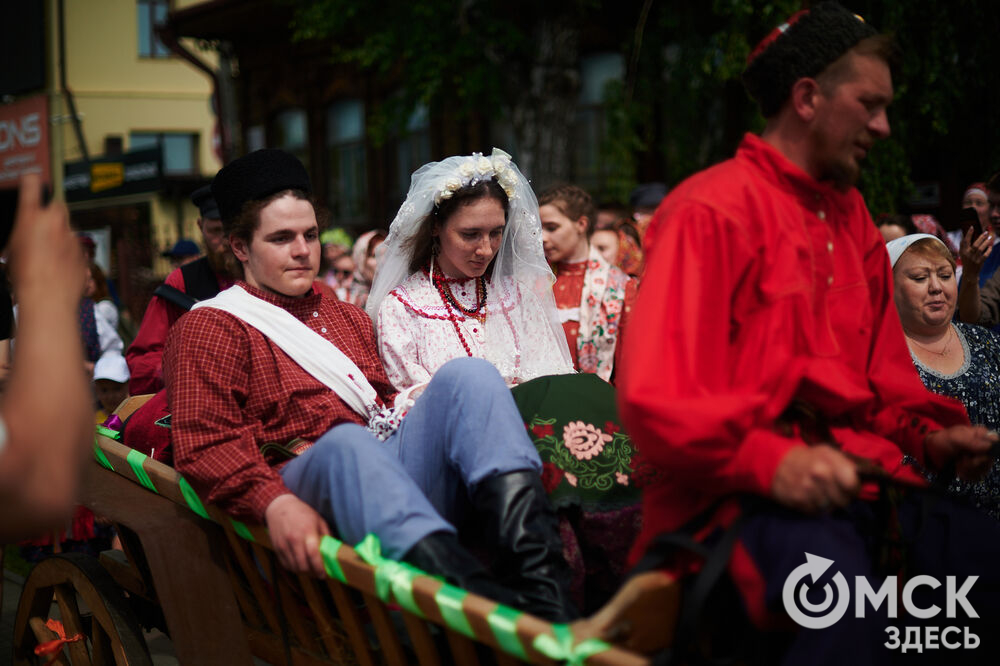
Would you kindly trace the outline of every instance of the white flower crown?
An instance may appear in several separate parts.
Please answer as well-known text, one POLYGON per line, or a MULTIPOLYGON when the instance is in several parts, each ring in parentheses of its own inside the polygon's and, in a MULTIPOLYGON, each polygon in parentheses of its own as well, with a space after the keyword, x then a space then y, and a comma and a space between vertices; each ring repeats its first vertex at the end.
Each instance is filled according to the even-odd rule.
POLYGON ((464 157, 457 167, 457 174, 448 177, 442 181, 435 193, 434 200, 435 206, 440 205, 443 200, 450 199, 456 191, 464 187, 473 185, 484 180, 495 179, 510 199, 515 197, 518 175, 511 166, 511 156, 503 150, 494 148, 490 157, 486 157, 481 153, 474 153, 470 156, 464 157))

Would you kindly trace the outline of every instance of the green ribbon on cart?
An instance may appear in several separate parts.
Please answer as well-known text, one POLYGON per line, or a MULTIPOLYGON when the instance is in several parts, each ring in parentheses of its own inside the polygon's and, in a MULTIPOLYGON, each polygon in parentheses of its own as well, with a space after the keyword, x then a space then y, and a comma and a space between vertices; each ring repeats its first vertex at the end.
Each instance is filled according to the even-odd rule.
POLYGON ((255 541, 254 537, 245 524, 240 521, 234 519, 230 519, 231 526, 236 533, 238 535, 245 540, 253 542, 255 541))
POLYGON ((190 509, 203 518, 212 520, 197 494, 184 477, 180 477, 178 484, 182 494, 190 509))
POLYGON ((141 485, 157 494, 158 492, 143 467, 143 463, 147 457, 146 455, 137 450, 131 449, 127 455, 127 461, 138 480, 141 485))
POLYGON ((516 632, 516 623, 524 613, 500 604, 486 619, 494 634, 500 647, 510 654, 523 660, 528 661, 527 655, 516 632))
POLYGON ((96 430, 97 434, 107 437, 116 441, 121 441, 122 437, 122 433, 119 431, 113 430, 102 425, 97 425, 96 430))
POLYGON ((468 596, 468 592, 445 582, 435 595, 435 599, 445 624, 450 628, 470 638, 476 637, 463 608, 464 599, 468 596))
POLYGON ((537 636, 533 642, 534 649, 553 660, 566 663, 572 666, 583 666, 587 658, 610 649, 610 645, 603 641, 595 638, 587 639, 574 646, 575 639, 569 626, 565 624, 553 624, 553 636, 545 634, 537 636))
POLYGON ((383 601, 388 602, 390 598, 390 590, 401 607, 420 617, 426 617, 414 600, 413 593, 413 579, 419 575, 427 575, 423 571, 407 563, 400 562, 383 557, 381 553, 381 545, 378 537, 373 534, 368 534, 360 543, 355 546, 355 550, 362 559, 375 568, 375 581, 376 595, 383 601))
POLYGON ((95 435, 94 444, 94 455, 99 464, 109 470, 114 471, 114 468, 99 445, 95 435))
POLYGON ((324 564, 327 575, 343 583, 347 583, 345 575, 336 556, 343 545, 342 542, 329 535, 324 535, 320 542, 320 551, 324 564))

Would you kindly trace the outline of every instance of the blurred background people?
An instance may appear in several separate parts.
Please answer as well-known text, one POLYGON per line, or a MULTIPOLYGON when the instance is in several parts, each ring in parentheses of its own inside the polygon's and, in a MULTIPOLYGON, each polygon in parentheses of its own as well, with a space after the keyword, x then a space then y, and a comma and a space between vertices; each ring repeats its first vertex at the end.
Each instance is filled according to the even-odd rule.
POLYGON ((120 353, 104 355, 95 365, 93 376, 94 391, 99 405, 95 419, 98 424, 103 424, 114 411, 128 396, 129 369, 124 358, 120 353))
POLYGON ((656 182, 641 184, 636 187, 630 195, 629 205, 632 211, 632 216, 639 234, 640 242, 644 241, 646 231, 656 209, 669 191, 665 184, 656 182))
POLYGON ((126 356, 130 371, 130 394, 158 393, 163 387, 162 368, 162 355, 168 331, 181 315, 196 302, 212 297, 235 282, 227 266, 228 247, 224 239, 218 206, 208 185, 192 192, 191 200, 199 209, 198 226, 202 233, 206 251, 203 257, 175 268, 155 291, 154 296, 148 305, 137 335, 127 351, 126 356))
POLYGON ((173 267, 179 267, 198 259, 201 254, 201 251, 193 240, 186 238, 182 238, 175 243, 170 249, 163 252, 162 255, 170 260, 173 267))
POLYGON ((544 253, 556 276, 553 292, 574 367, 578 371, 596 374, 606 381, 611 381, 618 343, 621 339, 636 293, 636 282, 591 246, 590 236, 594 231, 596 209, 588 192, 574 185, 559 185, 542 192, 538 197, 544 253))

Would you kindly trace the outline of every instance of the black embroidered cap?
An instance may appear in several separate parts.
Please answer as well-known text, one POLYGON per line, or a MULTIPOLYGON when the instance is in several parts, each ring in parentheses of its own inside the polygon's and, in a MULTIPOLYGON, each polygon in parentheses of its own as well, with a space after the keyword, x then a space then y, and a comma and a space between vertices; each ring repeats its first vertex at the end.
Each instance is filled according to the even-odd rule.
POLYGON ((751 97, 759 104, 763 117, 770 117, 777 113, 787 98, 795 81, 805 77, 815 77, 863 39, 876 35, 877 31, 860 17, 833 0, 819 4, 810 10, 804 10, 795 14, 765 37, 751 53, 741 78, 751 97))
POLYGON ((211 183, 211 191, 217 201, 222 221, 231 220, 237 216, 245 203, 260 200, 281 191, 292 189, 311 192, 309 176, 300 160, 287 152, 277 149, 261 149, 239 158, 224 167, 217 174, 211 183))

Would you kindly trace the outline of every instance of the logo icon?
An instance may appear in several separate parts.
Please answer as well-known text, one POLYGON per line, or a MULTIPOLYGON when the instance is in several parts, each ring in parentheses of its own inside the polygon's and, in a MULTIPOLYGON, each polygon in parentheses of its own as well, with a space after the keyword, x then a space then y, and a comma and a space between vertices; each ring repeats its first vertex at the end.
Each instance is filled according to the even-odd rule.
POLYGON ((808 601, 807 594, 812 587, 834 562, 828 559, 805 552, 806 563, 800 565, 791 572, 783 585, 783 604, 788 615, 800 626, 811 629, 822 629, 832 626, 844 616, 850 603, 848 583, 842 573, 838 572, 831 578, 837 589, 836 596, 829 583, 823 585, 824 600, 816 605, 808 601), (805 582, 805 578, 811 578, 811 583, 805 582))

